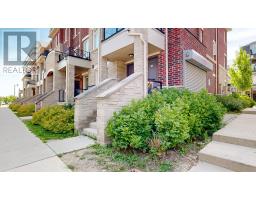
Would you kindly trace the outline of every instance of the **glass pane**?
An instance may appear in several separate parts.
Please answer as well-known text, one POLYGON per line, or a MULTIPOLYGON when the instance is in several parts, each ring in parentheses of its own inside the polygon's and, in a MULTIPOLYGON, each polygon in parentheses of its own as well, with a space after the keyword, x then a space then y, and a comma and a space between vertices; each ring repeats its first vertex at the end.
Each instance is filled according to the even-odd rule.
POLYGON ((113 35, 117 32, 117 29, 115 28, 106 28, 104 32, 104 38, 106 39, 113 35))

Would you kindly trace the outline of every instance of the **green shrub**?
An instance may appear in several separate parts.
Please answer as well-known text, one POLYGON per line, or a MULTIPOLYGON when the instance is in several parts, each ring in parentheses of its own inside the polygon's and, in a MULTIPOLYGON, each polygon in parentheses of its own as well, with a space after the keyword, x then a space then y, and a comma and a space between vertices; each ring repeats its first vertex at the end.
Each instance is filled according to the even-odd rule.
POLYGON ((175 104, 172 109, 168 104, 165 105, 156 112, 155 117, 155 122, 157 131, 157 135, 160 140, 161 146, 161 150, 165 151, 169 149, 174 148, 179 146, 185 142, 185 140, 189 138, 189 132, 188 111, 188 105, 180 99, 176 101, 175 100, 175 104))
POLYGON ((197 139, 204 139, 209 135, 210 135, 220 127, 225 110, 222 104, 217 102, 215 97, 209 94, 205 91, 198 93, 193 93, 183 89, 164 89, 160 91, 155 91, 142 100, 134 101, 129 105, 124 107, 120 112, 114 114, 107 124, 106 131, 112 140, 112 144, 115 148, 122 149, 126 149, 130 148, 157 153, 172 148, 178 147, 186 141, 197 139))
POLYGON ((244 108, 251 107, 253 107, 255 105, 255 101, 248 96, 246 95, 242 95, 238 97, 243 101, 243 104, 244 108))
POLYGON ((226 96, 218 96, 220 95, 216 96, 218 102, 222 103, 225 108, 226 108, 228 112, 240 112, 244 107, 244 105, 242 101, 240 100, 242 99, 237 98, 232 95, 226 96))
POLYGON ((21 105, 22 104, 15 103, 13 103, 9 105, 9 107, 13 112, 17 112, 21 105))
POLYGON ((20 117, 28 116, 32 116, 35 111, 35 105, 33 104, 23 104, 25 105, 21 105, 17 110, 17 115, 20 117))
POLYGON ((74 109, 68 108, 67 108, 63 106, 55 105, 57 106, 52 106, 44 108, 40 110, 33 115, 32 122, 34 124, 40 125, 42 127, 47 130, 57 134, 64 134, 69 133, 74 131, 74 109))

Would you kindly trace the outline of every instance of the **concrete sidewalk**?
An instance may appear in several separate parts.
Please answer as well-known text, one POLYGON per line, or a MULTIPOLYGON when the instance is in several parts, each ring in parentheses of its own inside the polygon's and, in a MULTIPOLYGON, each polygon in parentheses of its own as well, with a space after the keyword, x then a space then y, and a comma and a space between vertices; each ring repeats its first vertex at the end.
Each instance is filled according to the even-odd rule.
POLYGON ((29 132, 29 131, 21 121, 9 108, 0 108, 0 171, 51 171, 70 171, 66 166, 46 144, 42 143, 39 139, 29 132))

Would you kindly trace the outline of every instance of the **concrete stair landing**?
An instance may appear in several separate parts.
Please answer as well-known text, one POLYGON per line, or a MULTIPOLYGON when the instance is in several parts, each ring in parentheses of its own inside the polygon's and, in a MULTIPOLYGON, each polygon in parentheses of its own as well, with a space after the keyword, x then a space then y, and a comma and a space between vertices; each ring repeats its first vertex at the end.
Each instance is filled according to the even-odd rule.
POLYGON ((198 171, 207 172, 217 172, 221 171, 225 172, 229 171, 252 172, 256 171, 256 114, 249 113, 251 114, 242 114, 240 115, 226 126, 220 130, 216 132, 213 136, 213 141, 211 142, 204 148, 199 152, 199 164, 191 168, 190 172, 200 172, 198 171))

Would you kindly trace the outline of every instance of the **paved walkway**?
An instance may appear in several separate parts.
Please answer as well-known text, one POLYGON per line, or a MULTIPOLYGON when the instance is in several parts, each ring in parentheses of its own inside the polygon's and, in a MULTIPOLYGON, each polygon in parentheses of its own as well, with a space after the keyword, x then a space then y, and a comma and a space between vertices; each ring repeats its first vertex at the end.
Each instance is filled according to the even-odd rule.
POLYGON ((70 171, 67 167, 56 155, 46 144, 42 143, 39 139, 29 132, 25 126, 20 119, 7 108, 0 108, 0 171, 49 171, 53 172, 58 171, 70 171))
POLYGON ((256 171, 256 108, 249 108, 242 112, 247 114, 241 114, 227 125, 223 128, 216 132, 213 136, 213 141, 211 142, 204 148, 199 152, 199 161, 198 165, 193 167, 190 171, 199 172, 205 171, 209 172, 213 172, 220 171, 218 172, 237 171, 246 171, 244 172, 252 171, 256 171))

